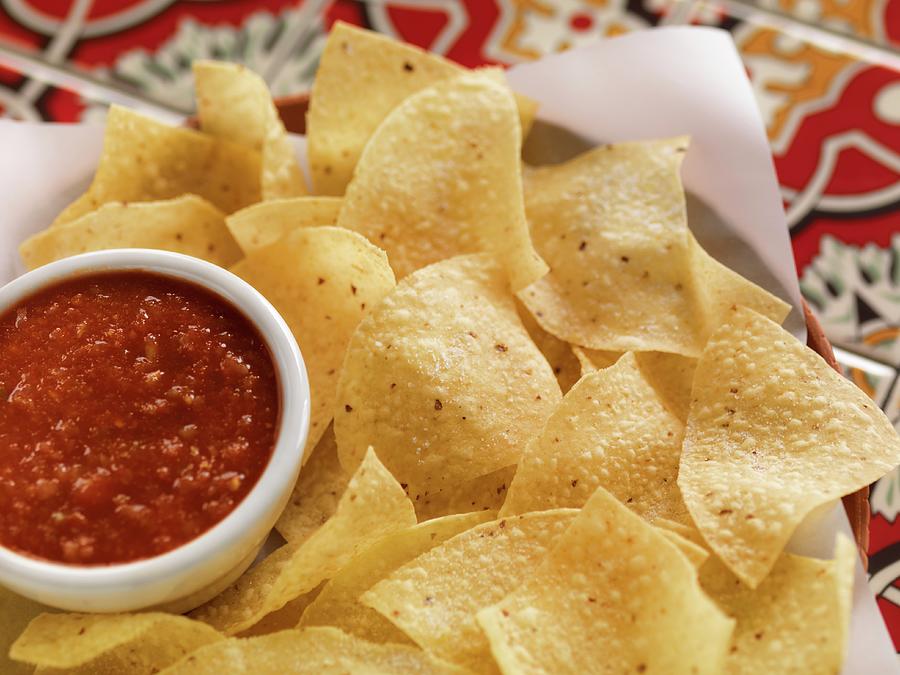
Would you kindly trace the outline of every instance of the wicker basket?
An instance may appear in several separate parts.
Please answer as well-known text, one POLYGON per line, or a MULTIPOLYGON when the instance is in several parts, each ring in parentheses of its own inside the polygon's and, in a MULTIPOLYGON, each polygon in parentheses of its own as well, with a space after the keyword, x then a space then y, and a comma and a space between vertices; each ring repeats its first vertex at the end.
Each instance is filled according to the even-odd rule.
MULTIPOLYGON (((868 548, 870 512, 868 498, 870 489, 866 487, 842 499, 864 564, 867 562, 866 553, 868 548)), ((281 117, 288 131, 300 134, 305 133, 306 125, 306 115, 309 99, 307 94, 281 98, 276 101, 281 117)), ((808 333, 807 345, 822 356, 829 365, 841 373, 841 369, 835 358, 832 348, 820 324, 805 301, 803 307, 808 333)))

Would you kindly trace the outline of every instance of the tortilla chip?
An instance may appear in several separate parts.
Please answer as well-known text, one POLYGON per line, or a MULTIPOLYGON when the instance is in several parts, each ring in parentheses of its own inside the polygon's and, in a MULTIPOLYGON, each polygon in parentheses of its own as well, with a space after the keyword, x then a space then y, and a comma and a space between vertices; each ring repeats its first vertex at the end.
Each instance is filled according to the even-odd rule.
MULTIPOLYGON (((690 403, 691 389, 697 360, 689 357, 661 352, 637 352, 635 356, 642 375, 653 387, 668 409, 682 422, 686 421, 690 403)), ((617 361, 621 354, 612 352, 574 347, 573 351, 581 364, 583 373, 608 367, 617 361)))
POLYGON ((255 637, 295 628, 306 610, 316 599, 328 582, 322 582, 318 587, 288 602, 280 609, 268 614, 251 627, 237 634, 236 637, 255 637))
POLYGON ((274 243, 282 237, 297 228, 306 227, 335 225, 341 202, 340 198, 326 197, 299 197, 291 199, 278 199, 255 204, 231 215, 226 220, 227 226, 244 253, 248 255, 254 251, 274 243))
POLYGON ((582 372, 581 364, 571 345, 560 340, 543 330, 530 313, 518 300, 516 305, 519 316, 530 337, 549 363, 556 377, 563 395, 580 379, 582 372))
POLYGON ((337 447, 332 426, 329 426, 303 466, 291 496, 275 527, 288 542, 300 542, 305 540, 330 518, 334 514, 350 480, 350 475, 341 467, 337 454, 337 447))
POLYGON ((747 307, 778 323, 782 323, 790 311, 790 305, 751 282, 716 260, 705 251, 691 234, 689 240, 692 265, 695 279, 694 284, 699 297, 699 303, 704 308, 705 336, 709 335, 728 319, 729 312, 735 305, 747 307))
POLYGON ((440 661, 413 647, 390 644, 374 644, 346 634, 335 628, 312 627, 301 630, 289 630, 250 639, 231 639, 200 649, 166 670, 161 675, 276 675, 288 673, 300 675, 332 675, 389 673, 399 675, 465 675, 460 669, 440 661))
POLYGON ((519 294, 542 328, 564 341, 589 348, 614 351, 674 351, 691 354, 700 351, 692 332, 684 329, 693 324, 684 193, 678 173, 689 139, 682 137, 662 141, 626 143, 596 148, 566 163, 538 168, 530 173, 525 188, 526 210, 535 246, 551 267, 551 273, 519 294))
POLYGON ((695 570, 686 557, 665 536, 627 509, 614 496, 599 488, 541 563, 518 588, 496 604, 477 613, 477 620, 489 639, 492 653, 504 672, 585 673, 596 672, 598 663, 607 673, 720 673, 734 625, 701 590, 695 570))
POLYGON ((525 443, 539 430, 559 400, 559 388, 550 369, 520 323, 502 271, 485 256, 463 256, 436 264, 407 277, 361 322, 349 345, 339 384, 335 428, 341 465, 352 471, 371 442, 379 456, 415 500, 516 463, 525 443))
POLYGON ((54 220, 51 226, 67 223, 75 220, 88 213, 97 209, 99 205, 88 190, 65 208, 54 220))
POLYGON ((225 213, 230 213, 260 200, 260 154, 234 142, 214 138, 194 130, 166 125, 114 104, 108 112, 102 155, 95 175, 87 194, 68 207, 52 224, 59 225, 72 220, 109 202, 139 202, 172 199, 187 193, 197 195, 207 200, 225 213))
POLYGON ((709 557, 709 551, 702 546, 695 543, 681 535, 672 529, 657 527, 658 532, 677 547, 679 550, 692 565, 695 569, 699 569, 709 557))
POLYGON ((193 62, 198 115, 202 131, 212 136, 240 144, 261 154, 262 173, 259 180, 262 200, 302 196, 307 193, 306 183, 284 126, 273 102, 267 85, 263 79, 243 65, 216 61, 197 60, 193 62))
POLYGON ((181 616, 159 612, 134 614, 87 614, 67 613, 41 614, 32 621, 10 649, 11 658, 44 668, 71 669, 80 675, 100 675, 126 672, 144 674, 157 672, 198 648, 223 639, 219 633, 207 625, 181 616))
POLYGON ((678 481, 691 516, 711 548, 742 581, 753 589, 767 576, 797 525, 814 509, 873 482, 900 463, 900 439, 885 414, 860 390, 836 372, 819 356, 773 322, 751 310, 736 307, 727 323, 712 335, 697 365, 678 481))
MULTIPOLYGON (((467 70, 434 54, 430 54, 414 46, 396 41, 381 34, 338 21, 333 25, 323 50, 313 86, 307 118, 308 153, 315 194, 342 195, 353 174, 353 170, 369 139, 388 114, 409 96, 442 80, 464 74, 467 70)), ((523 138, 531 125, 538 104, 524 96, 516 96, 523 138)))
POLYGON ((621 358, 623 352, 588 349, 576 346, 572 346, 572 350, 576 357, 580 365, 582 376, 590 372, 603 369, 613 365, 621 358))
POLYGON ((388 535, 363 551, 326 584, 321 595, 305 610, 297 627, 328 625, 339 628, 347 633, 373 642, 412 643, 408 637, 379 613, 359 602, 360 596, 399 567, 456 535, 495 517, 496 512, 478 512, 435 519, 388 535))
POLYGON ((9 647, 22 632, 32 619, 43 613, 57 611, 53 609, 18 595, 0 586, 0 643, 0 671, 5 675, 30 675, 34 669, 33 665, 13 661, 8 656, 9 647))
POLYGON ((730 675, 755 675, 759 673, 839 673, 843 667, 848 639, 854 573, 857 555, 856 546, 840 533, 836 541, 835 560, 820 560, 785 553, 781 555, 770 573, 755 590, 744 584, 713 556, 701 569, 700 584, 726 614, 736 620, 724 672, 730 675))
POLYGON ((645 352, 636 354, 637 362, 643 376, 652 386, 668 409, 682 422, 686 421, 690 405, 692 384, 697 363, 696 359, 675 354, 669 354, 658 352, 645 352))
POLYGON ((350 338, 360 321, 396 284, 385 253, 357 234, 333 227, 315 227, 295 230, 274 244, 256 251, 233 267, 232 271, 255 287, 273 304, 288 324, 302 352, 310 382, 311 404, 310 430, 307 442, 307 456, 326 430, 333 413, 339 373, 350 338))
POLYGON ((454 537, 401 567, 362 596, 362 602, 374 608, 407 634, 420 646, 439 657, 478 672, 495 672, 490 656, 488 642, 476 623, 475 612, 501 599, 533 573, 535 567, 552 548, 578 512, 569 508, 526 514, 483 524, 454 537))
POLYGON ((115 202, 107 203, 98 209, 64 225, 47 229, 31 237, 20 246, 20 254, 27 268, 32 269, 56 260, 85 252, 116 248, 148 248, 172 251, 200 258, 221 266, 228 266, 238 261, 243 255, 225 225, 224 215, 209 202, 194 195, 185 195, 172 200, 126 204, 115 202))
POLYGON ((786 304, 712 260, 691 237, 686 225, 685 198, 679 175, 681 161, 687 148, 687 137, 657 141, 625 143, 597 148, 563 164, 539 168, 529 173, 525 188, 526 210, 535 247, 553 271, 518 294, 543 328, 558 338, 578 346, 607 351, 659 351, 697 357, 711 331, 721 322, 724 299, 733 293, 780 322, 790 309, 786 304))
POLYGON ((708 548, 703 536, 692 522, 687 523, 679 522, 664 518, 659 518, 653 521, 653 525, 658 528, 667 530, 678 535, 687 540, 703 548, 708 548))
POLYGON ((290 601, 312 590, 323 581, 333 576, 357 554, 371 543, 392 532, 415 524, 415 512, 401 487, 381 464, 373 451, 369 451, 351 479, 332 517, 307 539, 296 544, 290 542, 244 574, 235 584, 210 602, 193 611, 190 615, 230 635, 246 630, 267 615, 282 608, 290 601))
POLYGON ((585 375, 568 393, 550 417, 541 433, 529 444, 521 460, 500 515, 559 507, 581 507, 601 485, 638 514, 650 520, 661 517, 684 521, 687 514, 676 484, 684 428, 682 423, 667 410, 654 390, 642 376, 633 353, 627 353, 614 366, 585 375))
POLYGON ((419 522, 443 516, 480 511, 497 511, 502 507, 517 467, 513 465, 441 490, 422 496, 414 502, 419 522))
POLYGON ((381 124, 370 139, 358 163, 338 217, 338 225, 361 233, 386 251, 398 279, 432 263, 464 253, 488 252, 504 265, 513 290, 519 290, 543 276, 548 269, 531 244, 523 205, 519 158, 521 141, 512 93, 488 73, 473 73, 442 81, 407 98, 381 124))

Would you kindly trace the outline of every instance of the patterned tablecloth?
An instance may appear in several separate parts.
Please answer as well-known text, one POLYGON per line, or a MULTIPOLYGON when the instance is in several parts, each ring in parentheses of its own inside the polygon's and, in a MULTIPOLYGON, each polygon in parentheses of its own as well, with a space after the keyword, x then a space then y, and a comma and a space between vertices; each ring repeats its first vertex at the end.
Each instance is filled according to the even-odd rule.
MULTIPOLYGON (((357 2, 349 0, 227 0, 218 2, 169 0, 0 0, 0 113, 21 119, 63 121, 100 119, 110 101, 185 113, 192 108, 190 62, 197 56, 241 61, 264 75, 277 95, 307 90, 328 28, 336 18, 367 26, 435 51, 470 67, 490 63, 510 64, 607 36, 660 25, 701 24, 730 30, 748 69, 768 131, 791 232, 802 291, 820 317, 848 374, 900 425, 900 55, 900 0, 625 0, 422 0, 357 2)), ((900 640, 900 475, 897 471, 872 486, 871 583, 898 650, 900 640)))

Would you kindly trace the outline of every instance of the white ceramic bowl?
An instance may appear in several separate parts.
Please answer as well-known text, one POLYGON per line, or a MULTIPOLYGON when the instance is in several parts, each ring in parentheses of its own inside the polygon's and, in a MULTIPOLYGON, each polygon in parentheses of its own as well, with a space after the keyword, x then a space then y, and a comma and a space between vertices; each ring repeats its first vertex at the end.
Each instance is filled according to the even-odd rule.
POLYGON ((140 561, 102 566, 77 566, 34 559, 0 546, 0 584, 41 603, 73 611, 98 612, 127 611, 161 605, 183 612, 209 599, 246 569, 254 558, 288 500, 301 465, 310 417, 310 397, 306 370, 299 349, 287 325, 270 303, 247 283, 226 270, 196 258, 164 251, 143 249, 118 249, 88 253, 60 260, 27 273, 0 289, 0 314, 42 288, 79 275, 107 271, 142 270, 195 283, 211 291, 240 310, 258 330, 268 346, 276 370, 280 391, 281 412, 276 444, 271 459, 255 486, 227 517, 195 539, 162 555, 140 561))

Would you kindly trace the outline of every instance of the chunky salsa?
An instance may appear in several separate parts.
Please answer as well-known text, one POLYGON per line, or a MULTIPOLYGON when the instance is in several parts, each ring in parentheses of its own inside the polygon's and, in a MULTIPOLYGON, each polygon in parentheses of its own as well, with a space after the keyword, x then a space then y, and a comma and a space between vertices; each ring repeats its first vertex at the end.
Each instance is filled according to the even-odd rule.
POLYGON ((258 480, 273 451, 279 417, 279 394, 272 358, 257 331, 236 308, 198 286, 170 278, 138 271, 96 274, 67 281, 36 293, 0 316, 0 545, 39 558, 81 565, 107 564, 138 560, 166 552, 200 535, 231 512, 258 480))

